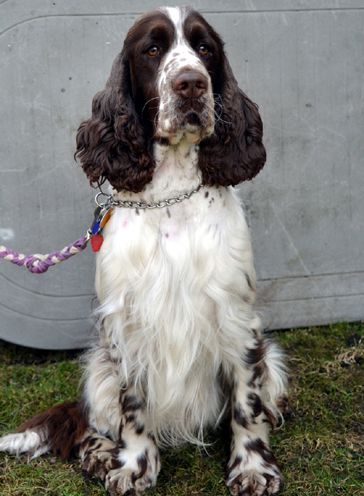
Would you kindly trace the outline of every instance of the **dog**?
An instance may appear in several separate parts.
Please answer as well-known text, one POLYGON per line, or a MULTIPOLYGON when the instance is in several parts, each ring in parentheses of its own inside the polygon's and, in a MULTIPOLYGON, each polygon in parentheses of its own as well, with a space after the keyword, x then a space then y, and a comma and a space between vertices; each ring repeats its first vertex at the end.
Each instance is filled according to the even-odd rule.
POLYGON ((266 158, 262 137, 262 122, 256 105, 239 88, 224 51, 222 39, 200 14, 189 8, 164 7, 141 16, 128 31, 121 53, 116 57, 106 87, 94 96, 91 117, 78 128, 76 155, 91 184, 110 183, 114 201, 118 203, 104 229, 104 241, 98 254, 96 268, 96 291, 98 299, 99 340, 85 357, 82 399, 56 406, 24 423, 17 432, 0 438, 0 450, 35 457, 50 452, 62 457, 79 456, 84 473, 100 478, 111 495, 139 495, 155 484, 160 470, 159 448, 189 442, 204 446, 206 429, 229 417, 232 436, 226 483, 233 496, 258 496, 276 494, 282 486, 282 476, 268 443, 269 430, 283 417, 281 411, 285 403, 287 378, 283 355, 279 347, 263 335, 260 321, 253 308, 256 288, 251 244, 247 224, 234 186, 255 176, 264 165, 266 158))

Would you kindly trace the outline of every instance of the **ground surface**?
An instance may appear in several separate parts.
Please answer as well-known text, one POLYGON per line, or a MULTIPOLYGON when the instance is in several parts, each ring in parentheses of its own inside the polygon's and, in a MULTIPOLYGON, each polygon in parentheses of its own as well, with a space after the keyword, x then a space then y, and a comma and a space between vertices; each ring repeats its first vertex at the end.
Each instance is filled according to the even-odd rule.
MULTIPOLYGON (((275 337, 287 351, 291 373, 290 399, 293 412, 282 429, 274 433, 272 440, 274 451, 281 464, 286 482, 282 496, 358 496, 364 493, 364 324, 347 324, 274 333, 275 337)), ((37 412, 54 404, 77 396, 77 387, 80 375, 76 354, 57 352, 36 352, 0 342, 0 434, 11 431, 22 421, 37 412)), ((228 442, 225 432, 221 431, 217 436, 217 441, 204 453, 193 447, 162 453, 163 467, 156 490, 149 492, 150 496, 228 496, 224 484, 224 464, 228 442)), ((49 456, 28 463, 24 459, 18 460, 0 453, 0 496, 101 496, 106 494, 98 482, 84 481, 76 463, 63 464, 49 456)))

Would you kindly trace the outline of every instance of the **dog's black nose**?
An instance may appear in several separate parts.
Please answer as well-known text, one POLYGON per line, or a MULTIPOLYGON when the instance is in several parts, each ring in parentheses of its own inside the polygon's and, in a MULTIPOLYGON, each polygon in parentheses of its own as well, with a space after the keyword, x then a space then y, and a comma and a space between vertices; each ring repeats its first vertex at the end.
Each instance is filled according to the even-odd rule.
POLYGON ((198 98, 207 92, 208 84, 208 80, 204 75, 197 71, 191 70, 188 71, 184 71, 175 78, 172 83, 172 88, 174 92, 185 99, 190 98, 198 98))

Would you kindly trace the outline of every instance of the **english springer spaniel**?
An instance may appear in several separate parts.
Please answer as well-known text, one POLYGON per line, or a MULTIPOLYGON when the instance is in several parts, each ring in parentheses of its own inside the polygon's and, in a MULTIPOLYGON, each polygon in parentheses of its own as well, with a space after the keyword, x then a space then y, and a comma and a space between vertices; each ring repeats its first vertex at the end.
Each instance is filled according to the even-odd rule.
POLYGON ((139 18, 127 34, 122 52, 116 57, 106 88, 94 96, 91 118, 81 124, 78 131, 76 154, 91 183, 109 181, 116 206, 104 231, 105 240, 97 257, 96 288, 99 303, 99 340, 86 357, 82 400, 56 406, 24 423, 17 432, 0 438, 0 450, 18 454, 25 453, 33 457, 49 452, 59 454, 63 459, 77 454, 86 474, 100 478, 111 495, 138 495, 155 484, 160 468, 159 447, 174 446, 186 441, 203 445, 205 430, 230 415, 232 438, 226 481, 232 495, 257 496, 276 494, 282 485, 282 477, 268 443, 269 428, 280 419, 285 396, 286 374, 279 348, 262 335, 259 319, 254 311, 255 277, 249 232, 234 186, 255 176, 265 164, 265 150, 262 141, 262 125, 257 106, 239 89, 225 54, 220 37, 201 15, 189 8, 159 8, 139 18))

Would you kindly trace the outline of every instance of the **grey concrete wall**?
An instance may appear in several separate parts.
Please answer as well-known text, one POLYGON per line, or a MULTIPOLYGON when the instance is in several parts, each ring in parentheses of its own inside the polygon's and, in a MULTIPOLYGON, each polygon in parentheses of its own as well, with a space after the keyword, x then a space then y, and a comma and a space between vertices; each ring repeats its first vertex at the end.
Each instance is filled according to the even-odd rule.
MULTIPOLYGON (((199 1, 193 3, 222 34, 233 68, 242 88, 259 104, 265 125, 265 142, 268 153, 268 165, 253 182, 240 188, 251 226, 259 284, 259 309, 268 328, 277 328, 364 318, 364 219, 364 141, 362 137, 364 126, 364 0, 293 0, 199 1)), ((137 14, 158 4, 150 1, 90 0, 2 0, 0 4, 0 244, 28 252, 45 252, 61 247, 80 236, 89 225, 93 209, 93 193, 82 173, 73 162, 75 132, 80 121, 88 116, 92 97, 104 85, 113 59, 120 49, 123 37, 137 14)), ((94 303, 93 286, 94 256, 88 251, 39 277, 4 262, 0 262, 0 338, 41 348, 71 348, 85 345, 92 334, 92 322, 89 317, 94 303)))

